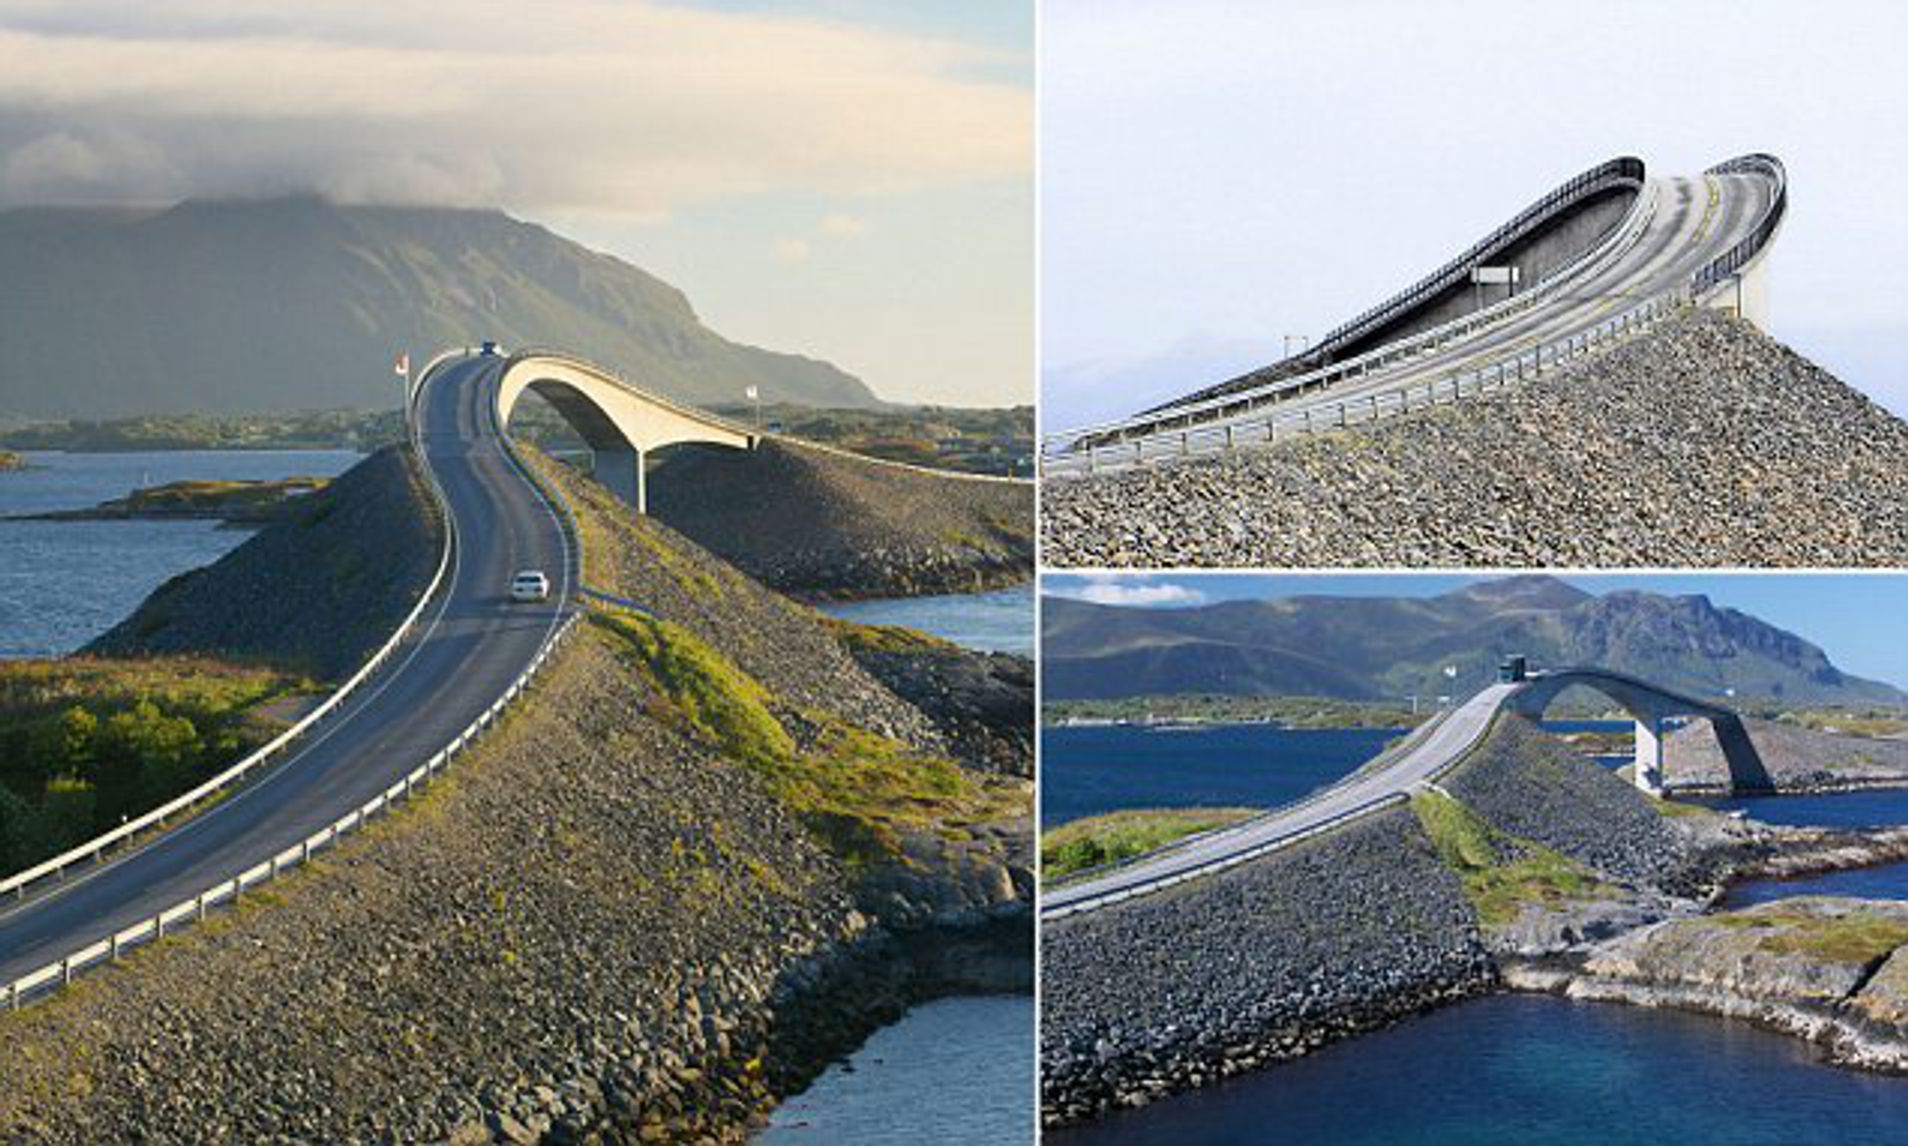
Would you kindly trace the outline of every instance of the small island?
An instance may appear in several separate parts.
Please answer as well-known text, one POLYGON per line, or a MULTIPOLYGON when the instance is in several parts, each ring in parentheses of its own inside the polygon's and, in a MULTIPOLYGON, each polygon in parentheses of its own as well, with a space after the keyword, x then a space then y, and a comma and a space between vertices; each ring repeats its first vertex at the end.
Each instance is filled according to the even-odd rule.
POLYGON ((232 526, 258 527, 285 517, 303 498, 328 486, 327 477, 297 476, 274 480, 183 480, 135 490, 123 498, 112 499, 89 508, 22 515, 14 520, 92 521, 97 520, 217 520, 232 526))
POLYGON ((0 473, 22 470, 28 467, 25 459, 19 455, 5 450, 0 450, 0 473))

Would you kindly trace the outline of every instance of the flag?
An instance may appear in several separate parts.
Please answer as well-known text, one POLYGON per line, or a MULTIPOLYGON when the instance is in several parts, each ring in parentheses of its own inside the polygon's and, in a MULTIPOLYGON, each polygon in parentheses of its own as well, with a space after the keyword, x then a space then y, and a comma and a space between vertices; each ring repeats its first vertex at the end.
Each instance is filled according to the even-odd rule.
POLYGON ((399 376, 409 377, 410 369, 410 361, 408 351, 398 354, 394 364, 394 373, 399 376))
POLYGON ((750 385, 745 390, 745 397, 751 401, 755 401, 759 399, 759 392, 758 387, 754 385, 750 385))

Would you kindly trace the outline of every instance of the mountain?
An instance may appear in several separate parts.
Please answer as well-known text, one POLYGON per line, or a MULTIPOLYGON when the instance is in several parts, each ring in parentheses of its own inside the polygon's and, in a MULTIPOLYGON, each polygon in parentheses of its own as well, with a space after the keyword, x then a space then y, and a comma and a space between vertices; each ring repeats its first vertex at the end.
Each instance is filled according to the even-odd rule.
POLYGON ((1908 695, 1893 686, 1842 673, 1810 642, 1734 609, 1717 607, 1702 595, 1669 596, 1632 590, 1593 595, 1556 578, 1534 575, 1485 581, 1429 598, 1303 596, 1169 609, 1115 607, 1050 596, 1042 599, 1043 692, 1052 699, 1105 698, 1182 693, 1313 695, 1356 700, 1471 691, 1492 677, 1503 654, 1526 653, 1537 667, 1583 664, 1619 669, 1695 693, 1805 704, 1908 706, 1908 695))
POLYGON ((193 411, 217 414, 396 405, 393 357, 406 349, 418 365, 439 349, 493 338, 507 346, 544 345, 572 351, 669 395, 695 403, 736 402, 752 384, 764 399, 818 406, 875 406, 879 401, 863 382, 824 362, 729 342, 703 325, 681 291, 627 263, 495 210, 341 206, 311 197, 259 201, 183 203, 166 210, 19 208, 0 215, 0 411, 25 417, 90 418, 193 411))

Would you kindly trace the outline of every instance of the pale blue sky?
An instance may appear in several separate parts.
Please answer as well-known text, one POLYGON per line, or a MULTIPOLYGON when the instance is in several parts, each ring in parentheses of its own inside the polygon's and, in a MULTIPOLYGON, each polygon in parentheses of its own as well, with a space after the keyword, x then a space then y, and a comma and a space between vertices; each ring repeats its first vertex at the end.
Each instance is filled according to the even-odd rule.
POLYGON ((1772 0, 1605 0, 1594 5, 1520 0, 1297 0, 1259 5, 1210 0, 1047 0, 1041 12, 1042 376, 1045 425, 1056 429, 1132 410, 1280 357, 1285 334, 1317 335, 1428 272, 1563 179, 1614 154, 1635 153, 1663 172, 1693 173, 1742 151, 1771 150, 1786 162, 1793 187, 1791 215, 1771 259, 1774 334, 1901 414, 1908 414, 1908 376, 1899 347, 1908 335, 1908 221, 1895 190, 1908 178, 1908 73, 1897 57, 1908 36, 1908 5, 1877 0, 1803 4, 1772 0))
MULTIPOLYGON (((1800 573, 1570 573, 1560 578, 1596 595, 1622 589, 1639 589, 1666 595, 1704 594, 1716 605, 1734 608, 1818 644, 1841 670, 1908 688, 1908 573, 1800 573)), ((1303 573, 1123 574, 1045 574, 1041 580, 1042 593, 1145 607, 1182 607, 1230 600, 1275 598, 1305 594, 1352 596, 1433 596, 1491 577, 1466 574, 1352 573, 1303 573)))
POLYGON ((318 192, 342 201, 496 206, 629 260, 681 287, 705 319, 728 338, 836 362, 891 400, 966 405, 1026 404, 1034 397, 1032 0, 897 5, 869 0, 541 0, 408 0, 403 4, 314 0, 200 0, 162 7, 107 0, 0 0, 0 207, 45 203, 166 205, 179 199, 318 192))

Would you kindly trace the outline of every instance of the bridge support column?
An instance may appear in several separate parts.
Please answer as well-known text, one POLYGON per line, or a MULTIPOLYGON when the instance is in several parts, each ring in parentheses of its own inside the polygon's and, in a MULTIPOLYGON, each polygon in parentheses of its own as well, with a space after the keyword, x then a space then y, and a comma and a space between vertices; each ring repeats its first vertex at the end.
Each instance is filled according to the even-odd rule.
POLYGON ((1656 717, 1635 719, 1634 782, 1637 787, 1653 795, 1662 795, 1663 789, 1662 720, 1656 717))
POLYGON ((592 476, 634 508, 638 514, 646 514, 646 483, 641 451, 633 449, 595 449, 592 454, 592 476))

